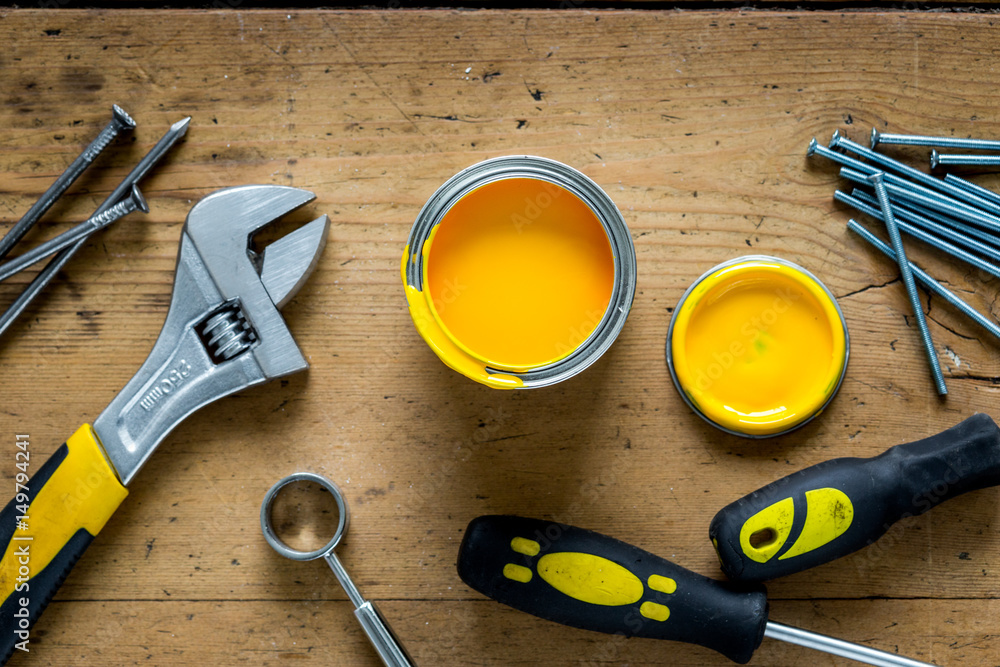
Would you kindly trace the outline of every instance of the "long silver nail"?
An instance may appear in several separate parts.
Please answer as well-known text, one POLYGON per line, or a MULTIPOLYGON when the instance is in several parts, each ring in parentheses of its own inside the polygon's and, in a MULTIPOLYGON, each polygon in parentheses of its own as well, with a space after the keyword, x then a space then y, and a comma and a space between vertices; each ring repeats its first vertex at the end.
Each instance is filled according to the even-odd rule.
POLYGON ((933 149, 930 159, 930 164, 932 169, 942 166, 955 165, 990 166, 995 166, 1000 165, 1000 155, 949 154, 941 154, 933 149))
POLYGON ((871 147, 875 148, 878 144, 885 144, 938 147, 945 148, 960 148, 974 150, 991 150, 1000 151, 1000 141, 949 137, 914 135, 880 133, 873 128, 871 138, 871 147))
POLYGON ((935 190, 949 194, 954 198, 973 206, 990 212, 994 214, 1000 214, 1000 205, 979 197, 966 190, 954 186, 937 178, 924 173, 910 166, 869 149, 841 135, 837 129, 834 133, 830 143, 830 148, 842 148, 862 157, 879 166, 899 174, 903 174, 915 181, 935 190))
MULTIPOLYGON (((890 174, 886 174, 885 185, 892 199, 909 201, 967 222, 971 222, 995 231, 1000 231, 1000 218, 942 194, 890 174)), ((871 185, 867 180, 868 175, 848 167, 842 167, 839 174, 847 179, 865 185, 871 185)))
MULTIPOLYGON (((188 117, 173 124, 167 132, 142 159, 97 209, 95 213, 102 213, 115 204, 157 164, 169 150, 186 132, 191 119, 188 117)), ((72 256, 77 251, 86 243, 86 239, 82 239, 74 245, 61 251, 32 281, 22 294, 18 296, 8 309, 0 317, 0 337, 9 329, 11 325, 24 311, 31 302, 64 266, 72 256)))
POLYGON ((868 177, 874 187, 896 258, 918 327, 938 393, 941 397, 948 394, 940 364, 926 322, 907 257, 905 252, 884 181, 884 175, 879 172, 868 177))
MULTIPOLYGON (((894 217, 899 230, 939 250, 955 257, 993 276, 1000 277, 1000 268, 927 231, 927 225, 936 231, 941 228, 933 222, 905 210, 894 205, 894 217)), ((864 199, 847 195, 838 191, 834 198, 874 218, 884 220, 880 210, 872 206, 864 199)), ((970 239, 956 239, 961 236, 944 228, 944 232, 955 235, 952 240, 965 244, 975 244, 981 252, 984 245, 970 239)), ((999 257, 1000 253, 987 247, 987 251, 991 253, 991 257, 999 257)), ((865 195, 865 199, 872 199, 870 195, 865 195)))
MULTIPOLYGON (((915 278, 921 282, 924 286, 951 304, 998 339, 1000 341, 1000 327, 977 311, 959 297, 943 286, 936 280, 914 263, 910 262, 909 266, 915 278)), ((889 258, 896 260, 896 255, 891 248, 852 218, 848 223, 848 228, 889 258)))
POLYGON ((0 281, 5 280, 16 273, 48 256, 65 248, 101 229, 130 213, 140 209, 144 213, 150 210, 138 187, 134 186, 129 197, 101 213, 95 215, 65 232, 0 265, 0 281))
POLYGON ((1000 194, 953 174, 945 174, 944 180, 960 188, 968 190, 974 194, 981 197, 995 202, 1000 205, 1000 194))
POLYGON ((122 131, 134 129, 135 121, 117 105, 112 106, 112 119, 97 136, 57 179, 0 241, 0 259, 6 256, 10 250, 97 157, 122 131))

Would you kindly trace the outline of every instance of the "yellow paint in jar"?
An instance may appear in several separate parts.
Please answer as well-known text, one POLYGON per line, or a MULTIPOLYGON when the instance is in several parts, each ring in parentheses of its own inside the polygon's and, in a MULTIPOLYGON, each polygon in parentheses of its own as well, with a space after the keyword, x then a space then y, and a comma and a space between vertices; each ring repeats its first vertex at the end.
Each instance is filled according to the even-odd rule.
POLYGON ((614 281, 614 262, 607 236, 595 214, 580 199, 557 185, 536 179, 514 178, 487 183, 462 198, 446 213, 433 236, 425 265, 426 285, 434 314, 445 331, 468 353, 493 368, 518 371, 553 363, 571 353, 590 335, 601 320, 611 298, 614 281))
POLYGON ((668 336, 668 360, 675 383, 692 408, 708 421, 729 432, 754 437, 778 435, 802 425, 821 412, 835 394, 846 369, 849 345, 844 319, 834 297, 812 274, 792 263, 774 257, 744 257, 721 265, 704 275, 687 292, 677 307, 668 336))
POLYGON ((627 227, 610 198, 590 179, 566 165, 532 155, 489 159, 462 172, 445 183, 425 205, 411 231, 401 268, 411 316, 423 339, 448 366, 481 383, 498 388, 522 388, 548 386, 577 374, 601 356, 623 327, 635 291, 635 253, 627 227))

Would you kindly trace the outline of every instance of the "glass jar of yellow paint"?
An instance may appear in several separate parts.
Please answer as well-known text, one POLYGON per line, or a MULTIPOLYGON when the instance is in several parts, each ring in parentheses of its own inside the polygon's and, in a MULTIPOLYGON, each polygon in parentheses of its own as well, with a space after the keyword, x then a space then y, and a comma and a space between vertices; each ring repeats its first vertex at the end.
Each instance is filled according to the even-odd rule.
POLYGON ((562 163, 535 156, 511 156, 491 159, 469 167, 443 184, 421 210, 410 232, 401 267, 410 313, 421 336, 446 365, 481 383, 495 388, 527 388, 548 386, 574 376, 595 362, 611 345, 623 327, 634 296, 636 281, 635 251, 628 228, 610 197, 586 175, 562 163))
POLYGON ((844 378, 849 354, 849 337, 843 315, 833 295, 811 272, 791 262, 769 256, 745 256, 720 264, 700 277, 684 294, 676 308, 668 332, 666 354, 671 376, 683 399, 703 419, 727 432, 753 438, 776 436, 801 426, 819 414, 829 404, 844 378))

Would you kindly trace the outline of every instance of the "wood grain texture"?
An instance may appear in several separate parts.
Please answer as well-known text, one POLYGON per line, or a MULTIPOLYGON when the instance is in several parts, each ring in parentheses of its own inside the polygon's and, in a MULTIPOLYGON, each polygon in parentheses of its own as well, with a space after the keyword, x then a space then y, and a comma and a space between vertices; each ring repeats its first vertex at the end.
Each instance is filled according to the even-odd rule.
MULTIPOLYGON (((309 372, 232 396, 192 416, 169 437, 132 485, 130 496, 74 571, 37 627, 30 652, 11 665, 75 664, 377 664, 333 576, 322 564, 282 561, 259 536, 258 506, 270 484, 296 469, 325 473, 344 488, 353 511, 351 533, 339 553, 364 594, 379 601, 420 664, 725 664, 725 659, 693 646, 611 638, 552 625, 489 602, 460 583, 453 564, 464 526, 478 514, 501 512, 552 518, 611 534, 711 576, 721 576, 706 530, 713 514, 730 501, 796 469, 836 456, 869 456, 948 427, 977 410, 998 416, 999 346, 940 300, 923 295, 951 394, 938 401, 895 269, 844 229, 850 212, 832 201, 837 169, 804 156, 807 142, 839 130, 860 141, 873 125, 887 131, 983 136, 1000 135, 996 27, 991 16, 912 13, 365 11, 126 12, 1 10, 0 144, 1 232, 10 227, 104 124, 114 101, 135 115, 138 131, 100 159, 27 240, 36 243, 85 218, 172 122, 191 114, 190 134, 143 185, 152 213, 125 219, 92 240, 0 345, 2 478, 12 494, 15 433, 28 433, 37 466, 80 424, 95 418, 143 361, 166 315, 181 224, 193 203, 214 189, 248 183, 288 184, 316 191, 318 199, 294 219, 329 213, 334 224, 317 272, 283 313, 312 367, 309 372), (398 271, 406 235, 422 204, 450 175, 489 156, 538 154, 571 164, 598 182, 620 206, 635 239, 640 282, 625 332, 602 360, 577 378, 547 389, 508 393, 483 388, 446 368, 419 338, 408 316, 398 271), (687 285, 714 264, 748 252, 778 255, 809 268, 838 296, 852 336, 851 363, 841 392, 821 418, 791 435, 758 442, 727 436, 694 417, 672 387, 662 354, 671 311, 687 285)), ((997 664, 995 580, 1000 574, 999 495, 986 489, 904 522, 881 542, 853 557, 771 583, 773 619, 943 664, 997 664)), ((997 317, 996 282, 912 243, 911 257, 985 313, 997 317)), ((842 664, 809 651, 766 640, 753 665, 842 664)), ((4 306, 33 275, 29 271, 0 286, 4 306)), ((996 188, 1000 178, 986 173, 977 182, 996 188)))

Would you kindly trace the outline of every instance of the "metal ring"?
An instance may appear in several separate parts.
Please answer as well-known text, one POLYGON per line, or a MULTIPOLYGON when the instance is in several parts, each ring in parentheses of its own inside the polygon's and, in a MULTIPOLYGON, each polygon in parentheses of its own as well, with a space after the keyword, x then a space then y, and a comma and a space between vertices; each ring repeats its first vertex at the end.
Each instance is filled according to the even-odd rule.
POLYGON ((306 472, 298 472, 285 477, 272 486, 265 496, 262 504, 260 518, 263 535, 271 547, 282 556, 296 561, 309 561, 325 556, 333 551, 346 532, 349 522, 348 507, 341 491, 333 482, 318 474, 306 472), (337 505, 339 516, 337 528, 333 537, 325 546, 313 551, 303 551, 291 548, 278 538, 271 523, 271 507, 277 495, 283 487, 298 481, 307 481, 317 483, 331 493, 337 505))

